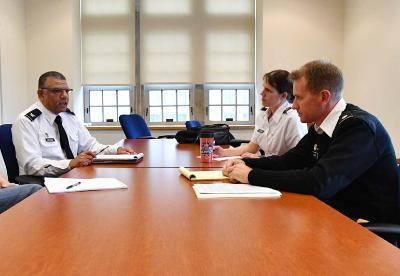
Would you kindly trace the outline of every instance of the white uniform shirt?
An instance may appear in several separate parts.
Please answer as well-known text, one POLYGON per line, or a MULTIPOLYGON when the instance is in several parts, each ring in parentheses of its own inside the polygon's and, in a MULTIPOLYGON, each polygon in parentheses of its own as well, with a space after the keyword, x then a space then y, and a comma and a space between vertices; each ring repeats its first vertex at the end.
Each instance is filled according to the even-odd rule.
POLYGON ((307 125, 301 122, 296 110, 289 109, 290 105, 286 100, 276 111, 268 122, 268 115, 270 112, 268 109, 264 112, 260 113, 256 118, 255 125, 255 130, 250 141, 256 144, 264 151, 266 156, 275 155, 281 155, 285 153, 290 149, 294 147, 307 132, 307 125))
MULTIPOLYGON (((45 108, 41 102, 37 102, 19 115, 12 128, 12 135, 19 167, 19 174, 25 175, 57 176, 69 170, 69 164, 71 160, 66 159, 66 156, 61 147, 58 128, 55 122, 56 115, 45 108), (36 115, 31 112, 37 109, 41 111, 41 115, 36 115)), ((67 135, 71 150, 75 157, 80 153, 84 151, 91 151, 98 152, 107 147, 97 142, 79 120, 71 113, 63 112, 59 114, 62 119, 62 123, 67 135)), ((104 150, 101 154, 115 154, 119 145, 113 145, 104 150)))
POLYGON ((346 102, 342 97, 335 106, 327 116, 321 124, 322 125, 318 126, 314 124, 315 129, 318 134, 322 134, 324 131, 331 139, 334 130, 339 120, 340 116, 342 113, 346 108, 346 102))

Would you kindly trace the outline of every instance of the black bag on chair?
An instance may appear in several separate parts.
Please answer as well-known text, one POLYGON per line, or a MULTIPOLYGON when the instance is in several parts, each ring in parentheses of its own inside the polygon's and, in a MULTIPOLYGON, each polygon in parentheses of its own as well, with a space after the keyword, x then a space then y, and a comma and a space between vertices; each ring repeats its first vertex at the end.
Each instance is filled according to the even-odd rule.
POLYGON ((210 132, 214 133, 215 145, 226 145, 231 143, 229 142, 235 138, 230 132, 230 127, 226 124, 215 124, 213 125, 206 125, 199 127, 192 128, 189 130, 183 130, 178 132, 175 136, 176 140, 180 143, 199 143, 199 136, 201 132, 210 132))

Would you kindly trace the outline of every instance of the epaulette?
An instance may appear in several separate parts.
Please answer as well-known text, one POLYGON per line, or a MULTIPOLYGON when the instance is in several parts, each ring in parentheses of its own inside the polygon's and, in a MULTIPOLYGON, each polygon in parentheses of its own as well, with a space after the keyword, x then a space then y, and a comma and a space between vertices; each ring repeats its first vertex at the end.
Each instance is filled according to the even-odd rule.
POLYGON ((262 107, 260 110, 262 111, 266 111, 268 109, 266 107, 262 107))
POLYGON ((25 113, 25 117, 26 117, 31 121, 33 121, 43 113, 38 109, 35 109, 31 111, 26 114, 25 113))
POLYGON ((289 107, 286 108, 283 112, 283 114, 288 114, 286 113, 292 109, 293 108, 289 106, 289 107))
POLYGON ((73 113, 68 107, 66 110, 66 113, 73 115, 75 115, 74 111, 73 113))
POLYGON ((340 124, 344 121, 346 120, 354 117, 351 112, 347 111, 343 111, 339 118, 338 123, 339 124, 340 124))

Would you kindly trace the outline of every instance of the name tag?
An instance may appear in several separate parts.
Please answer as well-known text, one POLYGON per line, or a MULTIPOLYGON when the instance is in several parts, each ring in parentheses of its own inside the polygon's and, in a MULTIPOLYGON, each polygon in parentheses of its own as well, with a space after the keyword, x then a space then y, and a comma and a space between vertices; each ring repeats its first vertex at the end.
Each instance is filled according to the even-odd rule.
POLYGON ((264 130, 260 129, 258 129, 257 132, 260 133, 264 133, 264 130))
POLYGON ((48 142, 55 142, 55 139, 53 138, 46 138, 45 141, 48 142))

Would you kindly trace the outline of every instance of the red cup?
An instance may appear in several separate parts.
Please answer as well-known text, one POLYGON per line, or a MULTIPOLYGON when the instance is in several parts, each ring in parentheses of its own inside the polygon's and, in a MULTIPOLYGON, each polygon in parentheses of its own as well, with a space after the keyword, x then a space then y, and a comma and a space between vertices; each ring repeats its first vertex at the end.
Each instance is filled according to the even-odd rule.
POLYGON ((204 132, 200 133, 200 150, 201 162, 207 163, 212 162, 213 158, 213 149, 215 142, 214 137, 214 133, 210 132, 204 132))

